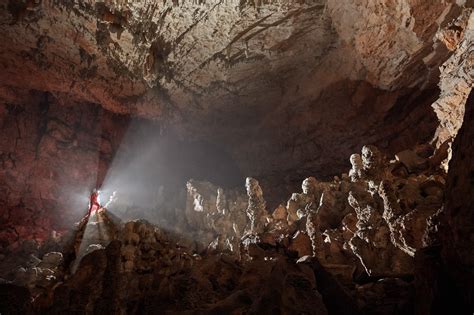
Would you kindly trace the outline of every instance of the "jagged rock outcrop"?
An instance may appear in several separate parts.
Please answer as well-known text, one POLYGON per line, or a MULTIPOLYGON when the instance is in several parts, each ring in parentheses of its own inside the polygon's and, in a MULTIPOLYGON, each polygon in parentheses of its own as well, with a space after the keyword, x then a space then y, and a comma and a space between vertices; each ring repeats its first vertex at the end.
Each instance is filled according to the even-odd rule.
POLYGON ((207 248, 218 250, 226 250, 233 253, 239 253, 238 244, 240 239, 245 233, 248 223, 246 211, 248 202, 248 198, 243 193, 236 190, 225 190, 210 183, 191 180, 187 184, 187 201, 185 213, 185 222, 177 229, 185 234, 184 238, 188 238, 195 241, 196 248, 204 249, 207 248))
MULTIPOLYGON (((302 193, 293 194, 286 206, 278 206, 271 216, 267 216, 261 188, 255 179, 247 179, 248 206, 242 200, 236 212, 227 212, 226 203, 237 205, 235 198, 210 183, 188 182, 189 197, 187 214, 189 229, 196 229, 195 238, 207 231, 204 244, 234 244, 226 248, 237 255, 238 241, 246 226, 250 234, 243 239, 244 252, 240 251, 241 257, 261 259, 269 248, 284 248, 288 251, 296 253, 299 257, 310 254, 317 257, 325 267, 346 282, 351 282, 356 272, 359 276, 364 272, 373 277, 401 276, 414 275, 414 254, 436 238, 436 218, 442 210, 445 176, 439 165, 435 166, 428 163, 438 153, 422 145, 414 151, 406 150, 397 155, 398 160, 389 161, 375 146, 364 146, 360 163, 356 163, 350 172, 353 176, 345 174, 331 182, 319 182, 313 177, 303 180, 302 193), (407 157, 414 158, 420 164, 416 167, 412 167, 407 157), (218 217, 226 223, 218 226, 218 217), (243 211, 247 211, 247 218, 242 217, 243 211)), ((213 248, 222 250, 227 247, 214 245, 213 248)))
POLYGON ((466 111, 464 117, 464 122, 453 144, 453 158, 450 162, 450 170, 448 175, 445 207, 446 217, 446 224, 443 234, 442 247, 443 245, 442 257, 445 265, 449 268, 446 272, 452 277, 461 292, 462 302, 466 309, 470 310, 474 309, 474 291, 473 282, 474 276, 473 271, 474 261, 474 257, 472 249, 472 244, 474 237, 474 215, 473 208, 474 202, 472 193, 474 184, 474 166, 472 159, 474 150, 473 141, 474 132, 472 122, 474 118, 474 93, 471 91, 466 104, 466 111))
MULTIPOLYGON (((364 146, 360 163, 355 163, 351 172, 328 182, 319 181, 312 177, 303 180, 302 193, 293 194, 286 206, 279 206, 270 216, 267 211, 262 189, 254 178, 246 178, 247 197, 242 191, 224 189, 207 182, 190 180, 187 185, 187 206, 175 215, 176 229, 167 229, 142 220, 131 221, 124 224, 106 209, 101 209, 73 232, 80 246, 71 246, 64 259, 61 253, 50 253, 33 260, 28 267, 11 276, 15 284, 27 286, 35 298, 33 309, 55 313, 73 309, 88 311, 126 311, 132 313, 157 310, 173 312, 199 311, 204 313, 234 310, 259 313, 283 309, 291 313, 322 313, 340 308, 332 300, 341 297, 353 306, 352 311, 374 312, 411 311, 416 303, 412 298, 415 287, 411 279, 415 274, 415 261, 431 244, 439 244, 439 218, 442 213, 445 172, 439 167, 428 163, 437 152, 421 145, 411 153, 396 154, 400 158, 389 161, 383 153, 374 146, 364 146), (424 167, 409 168, 406 158, 415 155, 424 167)), ((420 310, 428 304, 419 304, 420 310)))
POLYGON ((263 197, 263 192, 257 180, 253 178, 248 177, 245 184, 247 192, 248 198, 248 205, 246 211, 249 223, 247 230, 249 234, 257 234, 262 233, 267 220, 268 215, 264 198, 263 197))
MULTIPOLYGON (((327 314, 326 307, 318 290, 318 285, 313 268, 303 264, 297 264, 281 254, 271 261, 259 260, 244 262, 224 254, 194 255, 189 250, 173 243, 173 239, 163 231, 143 220, 136 220, 115 227, 121 231, 119 239, 113 240, 104 248, 97 249, 82 258, 75 272, 62 281, 52 280, 55 286, 49 287, 47 293, 35 298, 33 303, 24 305, 25 311, 60 313, 73 310, 85 312, 118 313, 164 312, 183 313, 191 311, 203 313, 210 313, 235 311, 255 313, 273 313, 278 310, 290 313, 327 314)), ((48 254, 43 259, 43 263, 50 260, 55 254, 48 254)), ((9 304, 9 310, 20 305, 9 304)), ((11 304, 14 300, 9 296, 8 300, 11 304)))
POLYGON ((313 177, 308 177, 303 181, 302 186, 302 193, 294 193, 288 201, 286 208, 288 215, 287 219, 289 224, 291 224, 305 216, 311 207, 318 207, 320 202, 321 194, 321 189, 318 184, 317 180, 313 177))
POLYGON ((474 12, 472 7, 464 9, 459 17, 451 22, 444 28, 439 31, 436 35, 446 46, 446 47, 454 52, 450 58, 442 65, 439 85, 441 92, 439 99, 432 106, 440 122, 436 135, 438 143, 440 144, 447 140, 453 140, 462 124, 464 115, 465 104, 468 96, 474 84, 474 12))
MULTIPOLYGON (((305 231, 310 238, 314 255, 318 257, 324 266, 350 281, 359 266, 353 258, 358 258, 369 276, 401 276, 413 274, 414 270, 413 257, 416 251, 429 243, 430 230, 435 233, 433 220, 442 207, 445 179, 439 165, 431 168, 429 162, 431 157, 426 153, 423 158, 413 151, 398 154, 399 160, 388 161, 375 146, 365 146, 362 151, 362 158, 358 155, 351 155, 353 167, 350 171, 350 176, 343 174, 342 179, 336 178, 333 183, 320 183, 321 193, 320 201, 307 208, 296 221, 288 220, 297 229, 302 228, 298 221, 306 222, 305 231), (418 162, 422 161, 423 167, 410 168, 404 165, 410 164, 403 156, 415 156, 418 162), (424 173, 439 174, 427 177, 424 173)), ((436 155, 432 150, 424 151, 420 147, 417 151, 436 155)), ((288 213, 292 205, 293 196, 288 205, 288 213)))

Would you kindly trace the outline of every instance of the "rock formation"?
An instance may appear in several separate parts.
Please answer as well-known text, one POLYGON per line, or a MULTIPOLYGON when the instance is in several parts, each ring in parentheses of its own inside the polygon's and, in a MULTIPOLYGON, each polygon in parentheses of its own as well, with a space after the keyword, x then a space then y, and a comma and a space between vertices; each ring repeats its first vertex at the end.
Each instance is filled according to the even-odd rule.
POLYGON ((205 139, 223 146, 237 162, 244 173, 258 175, 262 183, 273 178, 278 182, 288 175, 291 183, 310 174, 330 176, 347 168, 347 156, 365 143, 374 143, 393 154, 416 143, 430 141, 437 126, 436 116, 431 113, 431 104, 443 122, 439 129, 439 142, 455 134, 462 116, 463 103, 472 83, 470 71, 470 1, 448 1, 431 5, 414 1, 381 1, 379 6, 369 1, 341 3, 334 0, 312 0, 300 2, 256 1, 211 3, 207 1, 144 1, 68 2, 54 1, 3 3, 0 8, 3 25, 0 54, 2 65, 0 95, 1 103, 20 104, 30 90, 49 92, 63 104, 81 106, 85 103, 95 103, 115 113, 128 113, 159 120, 165 130, 171 130, 186 138, 205 139), (441 84, 442 98, 437 101, 439 68, 445 62, 442 71, 447 83, 441 84), (276 173, 274 165, 286 168, 276 173))
POLYGON ((262 233, 266 222, 267 212, 262 190, 257 180, 253 178, 248 177, 245 184, 247 192, 248 198, 248 206, 246 210, 247 215, 249 222, 248 232, 251 234, 257 234, 262 233))
POLYGON ((0 2, 0 315, 42 313, 127 314, 159 313, 248 314, 472 314, 474 310, 473 201, 473 171, 474 2, 470 0, 422 1, 412 0, 194 1, 89 1, 18 0, 0 2), (94 187, 105 191, 101 210, 80 221, 85 213, 88 195, 94 187))
MULTIPOLYGON (((242 192, 222 189, 210 183, 192 180, 187 183, 188 197, 187 207, 174 215, 186 218, 177 222, 183 225, 171 232, 143 220, 137 220, 123 223, 105 210, 90 218, 86 226, 79 226, 73 234, 80 244, 74 253, 45 253, 40 260, 25 243, 21 248, 29 258, 24 260, 25 267, 5 277, 12 279, 14 285, 26 286, 34 298, 32 308, 41 311, 57 312, 72 308, 92 312, 99 310, 137 312, 160 309, 174 312, 195 311, 208 312, 234 310, 257 312, 286 309, 291 313, 306 310, 311 313, 325 312, 332 306, 322 301, 338 297, 318 287, 318 268, 324 268, 329 278, 343 285, 349 294, 348 298, 363 311, 377 308, 376 301, 370 299, 370 294, 376 294, 388 309, 394 307, 385 290, 401 290, 398 302, 406 303, 402 308, 411 309, 414 303, 410 298, 415 285, 407 279, 415 274, 414 255, 426 245, 428 235, 438 235, 433 229, 434 219, 442 208, 445 176, 440 167, 437 175, 426 176, 432 169, 406 169, 400 176, 398 161, 394 159, 389 162, 375 146, 365 146, 362 150, 362 175, 355 181, 345 173, 331 182, 319 182, 313 176, 303 180, 302 193, 292 195, 286 207, 280 206, 270 216, 267 212, 261 188, 255 178, 246 178, 247 199, 242 192), (310 255, 320 262, 310 268, 296 263, 296 259, 310 255), (364 278, 384 280, 370 285, 358 282, 364 278), (62 255, 75 257, 74 264, 69 258, 66 263, 62 255), (175 231, 188 231, 181 236, 175 231), (270 301, 273 308, 266 306, 270 301), (115 232, 103 234, 107 230, 115 232)), ((430 157, 417 157, 428 161, 430 157)))
POLYGON ((471 91, 466 106, 466 111, 460 133, 453 145, 454 156, 450 163, 450 172, 448 176, 446 195, 446 219, 447 225, 445 228, 444 233, 442 258, 449 269, 447 272, 452 275, 457 286, 461 292, 462 301, 471 309, 474 307, 473 299, 474 289, 472 284, 474 259, 472 251, 473 229, 473 224, 474 220, 472 208, 473 204, 473 196, 472 191, 474 183, 474 172, 472 160, 473 144, 472 140, 473 132, 473 128, 471 123, 474 116, 474 95, 471 91))
POLYGON ((450 50, 455 52, 441 67, 440 86, 441 94, 438 100, 432 105, 440 121, 440 125, 437 132, 438 142, 441 143, 451 138, 454 138, 462 124, 464 115, 464 105, 472 88, 474 80, 473 60, 474 48, 474 18, 472 8, 463 10, 459 17, 452 21, 444 28, 439 31, 436 35, 446 46, 450 50))

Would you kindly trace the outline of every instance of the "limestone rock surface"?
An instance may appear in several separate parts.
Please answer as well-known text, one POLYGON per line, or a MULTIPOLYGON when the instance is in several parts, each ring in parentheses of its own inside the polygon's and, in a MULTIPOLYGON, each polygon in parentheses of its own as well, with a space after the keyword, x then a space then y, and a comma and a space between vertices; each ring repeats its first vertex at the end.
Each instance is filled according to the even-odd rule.
POLYGON ((6 104, 19 104, 31 90, 49 92, 64 105, 80 106, 85 103, 95 103, 112 112, 132 114, 161 121, 165 130, 172 130, 187 138, 207 139, 225 148, 245 172, 269 181, 283 179, 282 173, 294 173, 298 168, 302 174, 288 175, 291 183, 313 174, 328 176, 345 169, 347 161, 343 158, 367 143, 375 143, 393 153, 430 139, 438 121, 429 108, 437 99, 438 67, 450 57, 442 72, 447 81, 440 86, 447 101, 433 104, 441 120, 440 139, 456 131, 454 125, 462 115, 463 101, 471 83, 470 66, 470 1, 447 1, 430 4, 417 1, 353 1, 317 0, 282 2, 278 1, 142 1, 75 1, 7 2, 0 4, 2 25, 0 54, 1 70, 0 100, 6 104), (458 90, 462 97, 449 101, 458 90), (408 127, 417 125, 417 131, 408 127))

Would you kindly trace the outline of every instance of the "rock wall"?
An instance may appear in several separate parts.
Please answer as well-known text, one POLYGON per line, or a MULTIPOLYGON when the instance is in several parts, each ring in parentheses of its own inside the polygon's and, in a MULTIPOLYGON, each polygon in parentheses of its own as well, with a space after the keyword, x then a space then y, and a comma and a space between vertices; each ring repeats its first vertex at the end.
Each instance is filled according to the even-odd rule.
MULTIPOLYGON (((437 166, 448 157, 446 141, 456 136, 464 118, 464 124, 454 144, 445 210, 448 228, 443 240, 442 261, 435 257, 429 267, 457 283, 467 306, 472 300, 472 287, 464 281, 472 277, 470 206, 471 173, 469 169, 471 104, 464 114, 464 104, 472 88, 473 1, 358 1, 314 0, 282 3, 278 1, 142 1, 11 1, 0 3, 2 25, 0 55, 0 167, 0 239, 3 256, 32 243, 26 239, 45 240, 52 230, 60 231, 82 216, 90 189, 103 181, 126 132, 130 119, 120 113, 159 121, 159 130, 186 139, 176 147, 186 147, 190 140, 206 140, 222 150, 210 150, 201 156, 193 151, 170 149, 164 160, 206 173, 219 172, 234 168, 254 177, 247 180, 247 194, 196 180, 187 184, 187 204, 177 208, 174 201, 186 195, 158 189, 151 180, 150 192, 172 195, 173 202, 151 208, 125 205, 122 215, 128 219, 146 216, 179 235, 180 246, 159 241, 151 224, 128 224, 125 238, 85 259, 83 269, 52 299, 44 298, 55 311, 71 307, 60 303, 63 298, 82 298, 74 307, 82 310, 127 309, 137 312, 163 307, 153 297, 171 300, 185 297, 190 305, 167 304, 167 310, 196 310, 195 304, 206 302, 205 310, 220 312, 238 304, 241 309, 259 311, 269 304, 306 312, 306 304, 293 309, 286 289, 318 302, 313 307, 324 313, 330 304, 322 305, 312 276, 287 259, 315 254, 327 270, 350 289, 362 309, 370 311, 381 299, 386 309, 397 310, 399 301, 390 300, 392 290, 399 292, 403 310, 411 307, 412 277, 431 257, 417 255, 427 246, 439 246, 438 231, 442 215, 445 173, 437 166), (196 270, 191 284, 175 269, 164 275, 152 271, 158 266, 180 264, 183 244, 190 252, 225 253, 240 263, 205 260, 196 270), (152 300, 132 298, 108 285, 121 282, 113 274, 140 273, 140 282, 124 277, 132 292, 151 293, 152 300), (214 267, 240 272, 238 276, 205 282, 214 267), (292 194, 286 205, 275 207, 293 192, 304 177, 303 192, 292 194), (351 162, 351 173, 323 182, 312 178, 325 179, 348 169, 351 162), (271 261, 265 267, 239 264, 254 261, 271 261), (397 159, 388 162, 373 144, 397 159), (99 264, 100 276, 95 279, 89 270, 99 264), (96 297, 113 296, 110 306, 96 297), (215 299, 192 295, 201 290, 215 299), (257 279, 250 274, 261 270, 264 276, 257 279), (434 139, 436 146, 420 145, 434 139), (82 286, 92 292, 75 291, 82 286), (196 290, 180 290, 189 285, 196 290), (165 217, 158 210, 166 207, 165 217), (279 276, 286 268, 292 272, 279 276)), ((164 177, 175 175, 183 170, 169 168, 164 177)), ((25 269, 20 275, 29 278, 37 271, 25 269)), ((139 130, 147 138, 157 130, 139 130)), ((178 181, 195 175, 184 171, 178 181)), ((144 177, 154 178, 156 167, 144 177)), ((436 288, 427 280, 424 288, 436 288)), ((46 271, 38 281, 51 274, 46 271)))
POLYGON ((101 182, 126 129, 127 118, 118 116, 92 104, 71 105, 61 104, 47 92, 32 92, 19 103, 0 103, 1 134, 0 143, 1 151, 0 188, 1 210, 0 218, 2 247, 28 239, 46 239, 53 230, 60 231, 68 227, 84 214, 88 201, 90 190, 101 182))
MULTIPOLYGON (((122 203, 132 207, 149 206, 151 199, 157 208, 147 214, 152 218, 164 219, 166 211, 174 211, 176 207, 185 208, 184 185, 189 178, 211 180, 227 188, 242 179, 238 168, 229 156, 220 147, 204 142, 184 142, 172 135, 160 133, 160 125, 150 121, 134 120, 129 116, 112 113, 95 104, 73 102, 66 104, 49 93, 32 90, 29 94, 14 95, 11 102, 6 101, 0 102, 0 227, 0 247, 17 246, 23 241, 31 239, 42 241, 48 238, 53 231, 61 232, 80 219, 87 211, 90 193, 93 188, 107 189, 109 194, 116 190, 122 203)), ((110 195, 102 195, 101 203, 106 204, 110 195)))
POLYGON ((439 241, 439 217, 443 209, 445 174, 440 167, 439 152, 429 145, 418 146, 412 150, 401 151, 391 160, 374 146, 369 145, 351 156, 352 170, 329 182, 319 181, 312 176, 304 180, 299 193, 294 193, 285 205, 269 212, 264 197, 264 192, 255 178, 247 178, 245 182, 247 193, 222 188, 207 182, 191 180, 187 184, 187 203, 185 209, 176 209, 169 221, 159 220, 154 225, 142 219, 120 221, 112 209, 102 209, 64 234, 38 246, 33 242, 26 242, 18 249, 8 248, 0 258, 0 274, 7 284, 0 284, 0 294, 12 286, 27 286, 34 302, 24 306, 8 294, 4 294, 10 308, 30 307, 38 312, 62 312, 71 310, 139 313, 158 310, 179 313, 194 311, 209 313, 236 310, 253 313, 273 313, 279 310, 295 313, 323 314, 327 312, 340 314, 375 313, 412 313, 429 294, 417 291, 424 298, 413 300, 415 289, 413 277, 421 273, 415 267, 416 255, 439 241), (15 262, 22 268, 3 268, 15 262))
POLYGON ((472 8, 464 10, 458 18, 452 21, 443 29, 438 32, 437 36, 449 49, 455 52, 442 66, 439 86, 441 91, 440 97, 432 106, 437 115, 440 122, 436 136, 438 143, 441 143, 449 139, 452 140, 456 135, 463 122, 464 112, 464 105, 471 90, 474 84, 474 10, 472 8))
MULTIPOLYGON (((442 44, 444 36, 434 36, 456 18, 466 16, 462 9, 471 7, 471 2, 449 1, 431 4, 414 1, 337 1, 311 0, 283 3, 276 1, 116 1, 74 1, 8 2, 0 5, 0 12, 5 28, 0 37, 4 45, 0 48, 2 95, 22 94, 31 89, 52 92, 57 98, 97 103, 111 111, 158 119, 165 128, 174 129, 183 137, 205 139, 226 148, 246 174, 260 177, 263 182, 283 182, 279 172, 294 173, 285 183, 291 187, 286 193, 294 190, 295 184, 311 174, 331 176, 349 166, 344 158, 370 142, 392 153, 431 138, 438 124, 428 105, 436 101, 439 66, 453 53, 442 44)), ((463 33, 454 26, 455 37, 461 40, 463 33)))
POLYGON ((453 144, 453 157, 450 163, 450 169, 447 183, 446 210, 446 222, 445 237, 442 244, 443 248, 443 252, 442 256, 445 264, 450 267, 446 272, 452 277, 456 284, 467 309, 474 310, 474 289, 473 285, 474 277, 473 269, 474 265, 474 258, 472 248, 474 237, 474 198, 473 194, 474 184, 474 164, 472 161, 474 150, 474 145, 473 140, 474 132, 472 123, 474 118, 474 93, 471 92, 467 101, 464 117, 464 122, 453 144))
POLYGON ((441 60, 443 53, 433 46, 432 38, 439 27, 459 13, 460 7, 454 0, 432 5, 423 4, 416 1, 382 1, 375 3, 368 1, 352 1, 343 5, 336 1, 312 0, 299 2, 281 3, 277 1, 259 2, 250 1, 196 2, 109 1, 97 3, 91 1, 71 2, 55 1, 3 3, 1 13, 8 25, 1 37, 9 45, 2 46, 2 59, 6 61, 3 76, 8 79, 5 85, 21 87, 21 78, 31 77, 29 88, 65 93, 100 104, 112 110, 136 112, 149 116, 162 116, 170 105, 192 114, 211 115, 212 109, 237 101, 229 110, 233 111, 242 104, 250 110, 265 100, 267 109, 278 104, 278 98, 295 96, 289 88, 300 84, 303 93, 309 92, 304 86, 310 85, 315 88, 328 86, 339 79, 364 80, 376 87, 387 89, 412 86, 427 78, 441 60), (146 86, 154 86, 166 93, 168 104, 158 98, 151 105, 150 100, 158 96, 155 90, 148 90, 146 86), (42 70, 40 76, 50 75, 49 80, 32 77, 32 70, 42 70), (305 74, 322 80, 316 85, 303 78, 305 74), (328 76, 320 71, 337 65, 328 76), (145 91, 148 97, 138 99, 145 91), (114 87, 107 83, 115 80, 114 87))

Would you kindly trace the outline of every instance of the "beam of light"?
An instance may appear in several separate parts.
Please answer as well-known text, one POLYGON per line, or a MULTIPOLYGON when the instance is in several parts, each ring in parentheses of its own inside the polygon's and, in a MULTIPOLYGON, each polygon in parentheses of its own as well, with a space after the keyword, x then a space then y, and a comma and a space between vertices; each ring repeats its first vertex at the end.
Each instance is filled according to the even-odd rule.
MULTIPOLYGON (((160 212, 160 207, 163 200, 163 187, 172 180, 174 174, 168 167, 174 161, 169 161, 169 155, 167 151, 169 144, 169 140, 161 136, 159 126, 151 122, 135 119, 130 125, 120 147, 116 153, 113 161, 108 170, 101 187, 102 202, 109 211, 118 217, 125 220, 138 219, 145 219, 160 226, 164 214, 160 212)), ((185 199, 183 195, 183 205, 185 199)))
MULTIPOLYGON (((87 131, 84 137, 78 137, 82 139, 78 144, 78 150, 85 150, 86 154, 73 154, 65 156, 64 161, 67 165, 62 173, 59 174, 61 184, 57 194, 60 199, 60 206, 63 210, 55 217, 56 225, 63 228, 59 233, 62 237, 62 242, 66 248, 71 244, 75 242, 77 238, 77 230, 71 227, 86 215, 91 192, 93 188, 96 188, 101 176, 102 169, 100 164, 103 164, 100 149, 102 145, 104 130, 102 112, 97 116, 93 124, 94 127, 87 131), (96 148, 96 151, 90 150, 90 148, 96 148), (94 138, 94 142, 89 142, 94 138)), ((87 235, 92 233, 87 225, 87 235)), ((91 219, 89 217, 87 224, 91 219)), ((55 235, 56 229, 53 232, 55 235)))
POLYGON ((101 187, 103 202, 107 202, 115 191, 114 201, 107 206, 110 211, 122 219, 137 219, 144 218, 159 226, 162 220, 172 218, 175 208, 180 208, 184 210, 186 198, 185 190, 187 181, 192 178, 198 180, 207 180, 223 187, 240 187, 244 179, 238 167, 229 156, 220 148, 212 144, 195 141, 188 141, 180 139, 171 132, 167 134, 162 134, 160 126, 153 122, 136 119, 131 122, 119 148, 105 176, 101 187), (135 213, 141 213, 147 217, 136 217, 135 213))
MULTIPOLYGON (((192 178, 198 180, 207 180, 223 187, 231 187, 240 186, 243 180, 240 171, 229 155, 215 145, 203 142, 182 140, 170 131, 166 135, 162 134, 160 126, 155 122, 136 118, 131 121, 118 149, 115 154, 100 185, 102 205, 106 208, 109 214, 117 217, 125 222, 137 219, 143 219, 153 224, 164 231, 184 239, 191 235, 186 226, 185 212, 186 202, 186 182, 192 178)), ((84 214, 87 203, 85 199, 82 208, 84 214)))
POLYGON ((60 189, 57 194, 61 201, 60 204, 68 210, 60 213, 58 219, 64 222, 58 222, 68 224, 80 220, 86 213, 91 191, 98 186, 105 170, 104 166, 104 158, 101 154, 101 148, 104 140, 103 135, 106 132, 102 122, 107 119, 103 117, 104 113, 101 111, 98 117, 94 117, 93 127, 89 130, 81 137, 77 147, 78 153, 72 154, 65 157, 67 164, 63 173, 60 173, 60 189))

